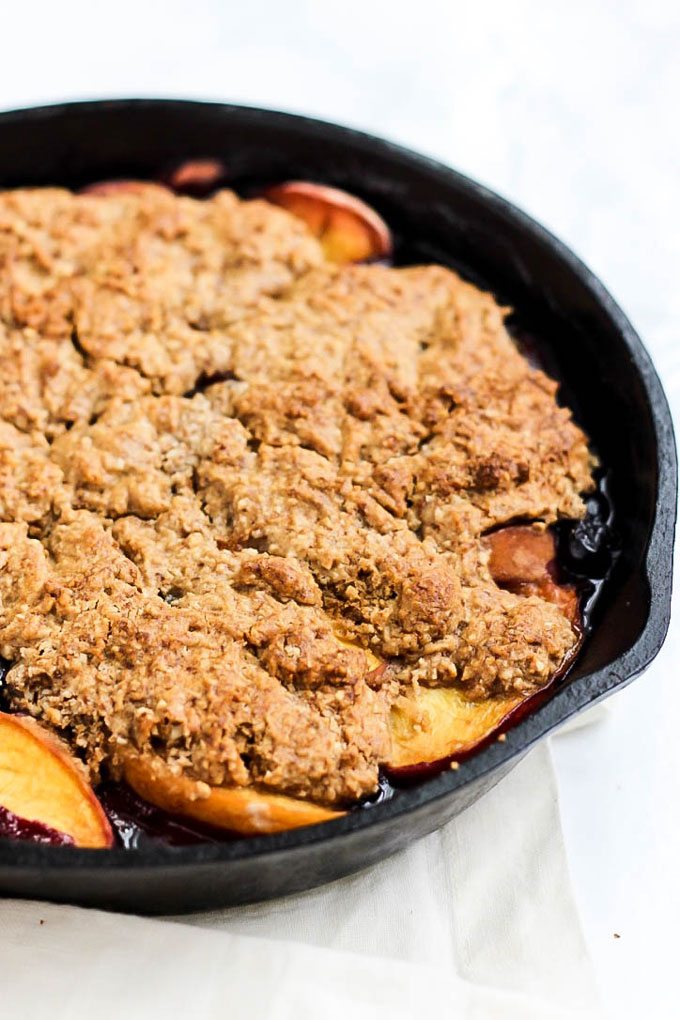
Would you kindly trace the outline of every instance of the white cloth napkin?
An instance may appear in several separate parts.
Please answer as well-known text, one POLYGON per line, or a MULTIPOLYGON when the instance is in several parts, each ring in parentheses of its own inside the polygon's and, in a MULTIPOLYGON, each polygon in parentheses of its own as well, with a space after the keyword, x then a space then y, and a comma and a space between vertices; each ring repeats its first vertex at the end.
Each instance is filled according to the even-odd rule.
POLYGON ((501 1020, 600 1016, 595 982, 572 895, 560 825, 555 780, 547 741, 533 750, 496 788, 446 827, 365 872, 314 891, 269 903, 160 920, 153 920, 43 903, 8 900, 0 903, 0 1015, 19 1020, 43 1016, 48 1006, 51 1020, 189 1018, 246 1017, 250 1020, 310 1020, 320 1018, 410 1020, 438 1013, 466 1020, 501 1020))

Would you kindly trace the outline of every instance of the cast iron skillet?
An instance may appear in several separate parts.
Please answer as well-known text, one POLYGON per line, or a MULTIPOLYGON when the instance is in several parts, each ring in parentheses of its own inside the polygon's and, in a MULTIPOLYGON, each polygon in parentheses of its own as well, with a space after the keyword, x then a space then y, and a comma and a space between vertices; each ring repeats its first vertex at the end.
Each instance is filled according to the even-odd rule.
POLYGON ((59 184, 71 187, 114 177, 158 178, 170 165, 191 157, 220 157, 228 164, 230 180, 237 188, 293 178, 316 180, 346 188, 372 203, 395 231, 405 260, 446 262, 514 306, 519 321, 540 339, 551 372, 563 383, 562 393, 608 468, 621 552, 598 600, 592 630, 569 677, 544 704, 509 731, 505 742, 496 742, 462 764, 370 808, 321 825, 284 834, 188 847, 95 851, 0 841, 0 892, 145 912, 175 912, 265 899, 318 885, 372 864, 446 822, 484 794, 549 730, 636 678, 658 653, 667 631, 670 609, 672 552, 677 487, 675 446, 670 414, 660 382, 635 331, 596 277, 560 242, 505 200, 444 166, 370 136, 316 121, 263 110, 199 103, 144 100, 84 103, 0 114, 0 187, 59 184))

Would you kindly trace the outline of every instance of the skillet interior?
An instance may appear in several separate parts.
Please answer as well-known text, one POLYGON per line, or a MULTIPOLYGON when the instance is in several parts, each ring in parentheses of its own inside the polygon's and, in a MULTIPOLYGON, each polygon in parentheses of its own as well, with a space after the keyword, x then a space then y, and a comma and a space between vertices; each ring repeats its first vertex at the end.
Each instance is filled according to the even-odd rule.
POLYGON ((505 742, 490 746, 461 766, 372 808, 320 826, 274 836, 187 848, 96 852, 0 841, 0 892, 74 901, 139 911, 168 912, 262 899, 316 885, 370 864, 444 823, 488 790, 538 738, 571 715, 635 678, 659 651, 668 625, 676 490, 675 447, 670 416, 661 386, 635 332, 599 282, 555 239, 506 202, 451 170, 368 136, 313 121, 265 111, 208 104, 156 101, 84 103, 0 115, 0 187, 58 184, 75 188, 95 180, 118 177, 156 178, 175 162, 194 156, 218 156, 228 165, 230 183, 242 191, 261 183, 297 177, 321 181, 349 189, 373 204, 397 233, 399 262, 435 261, 450 265, 515 308, 517 321, 539 339, 541 360, 563 384, 561 393, 607 466, 621 552, 598 600, 590 634, 567 681, 545 704, 510 731, 505 742))

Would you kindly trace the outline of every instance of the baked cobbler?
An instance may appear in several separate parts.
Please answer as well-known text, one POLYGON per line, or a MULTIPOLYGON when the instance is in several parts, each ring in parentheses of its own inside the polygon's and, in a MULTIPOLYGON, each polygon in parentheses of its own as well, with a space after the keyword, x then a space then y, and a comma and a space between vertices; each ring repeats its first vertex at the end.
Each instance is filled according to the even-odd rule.
POLYGON ((113 182, 77 195, 62 189, 15 190, 0 194, 0 653, 8 665, 3 687, 7 712, 0 717, 0 812, 36 824, 34 837, 92 846, 111 845, 112 829, 90 786, 104 779, 124 782, 151 805, 236 833, 269 832, 329 819, 376 792, 380 774, 456 760, 476 746, 570 662, 580 637, 578 597, 555 566, 554 521, 582 517, 596 464, 584 434, 557 400, 557 383, 522 357, 504 325, 507 308, 442 265, 391 267, 389 231, 377 214, 352 197, 325 187, 292 181, 248 202, 223 189, 200 201, 156 184, 113 182))

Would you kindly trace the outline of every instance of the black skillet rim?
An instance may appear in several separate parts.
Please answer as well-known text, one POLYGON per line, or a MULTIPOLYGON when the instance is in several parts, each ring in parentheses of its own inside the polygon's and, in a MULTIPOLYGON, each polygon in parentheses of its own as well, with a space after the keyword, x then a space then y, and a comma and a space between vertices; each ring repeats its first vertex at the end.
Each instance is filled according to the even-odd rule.
POLYGON ((569 681, 546 702, 511 728, 504 737, 469 759, 457 771, 447 770, 388 801, 325 823, 283 833, 187 847, 95 850, 54 847, 0 839, 0 865, 63 871, 97 868, 114 870, 166 868, 170 865, 220 864, 339 840, 345 835, 392 820, 442 798, 523 755, 539 739, 571 717, 629 683, 647 668, 662 647, 669 625, 672 578, 672 554, 677 494, 677 458, 671 414, 660 380, 636 331, 601 282, 565 244, 506 199, 462 174, 434 160, 364 132, 307 117, 260 108, 191 100, 125 99, 55 104, 0 113, 0 123, 67 116, 78 111, 93 113, 112 108, 118 110, 148 108, 169 112, 173 108, 215 111, 257 127, 258 121, 308 132, 319 138, 347 142, 451 182, 550 248, 603 309, 625 345, 641 381, 654 425, 658 463, 656 507, 644 561, 644 572, 649 585, 649 610, 646 622, 633 645, 604 668, 569 681))

